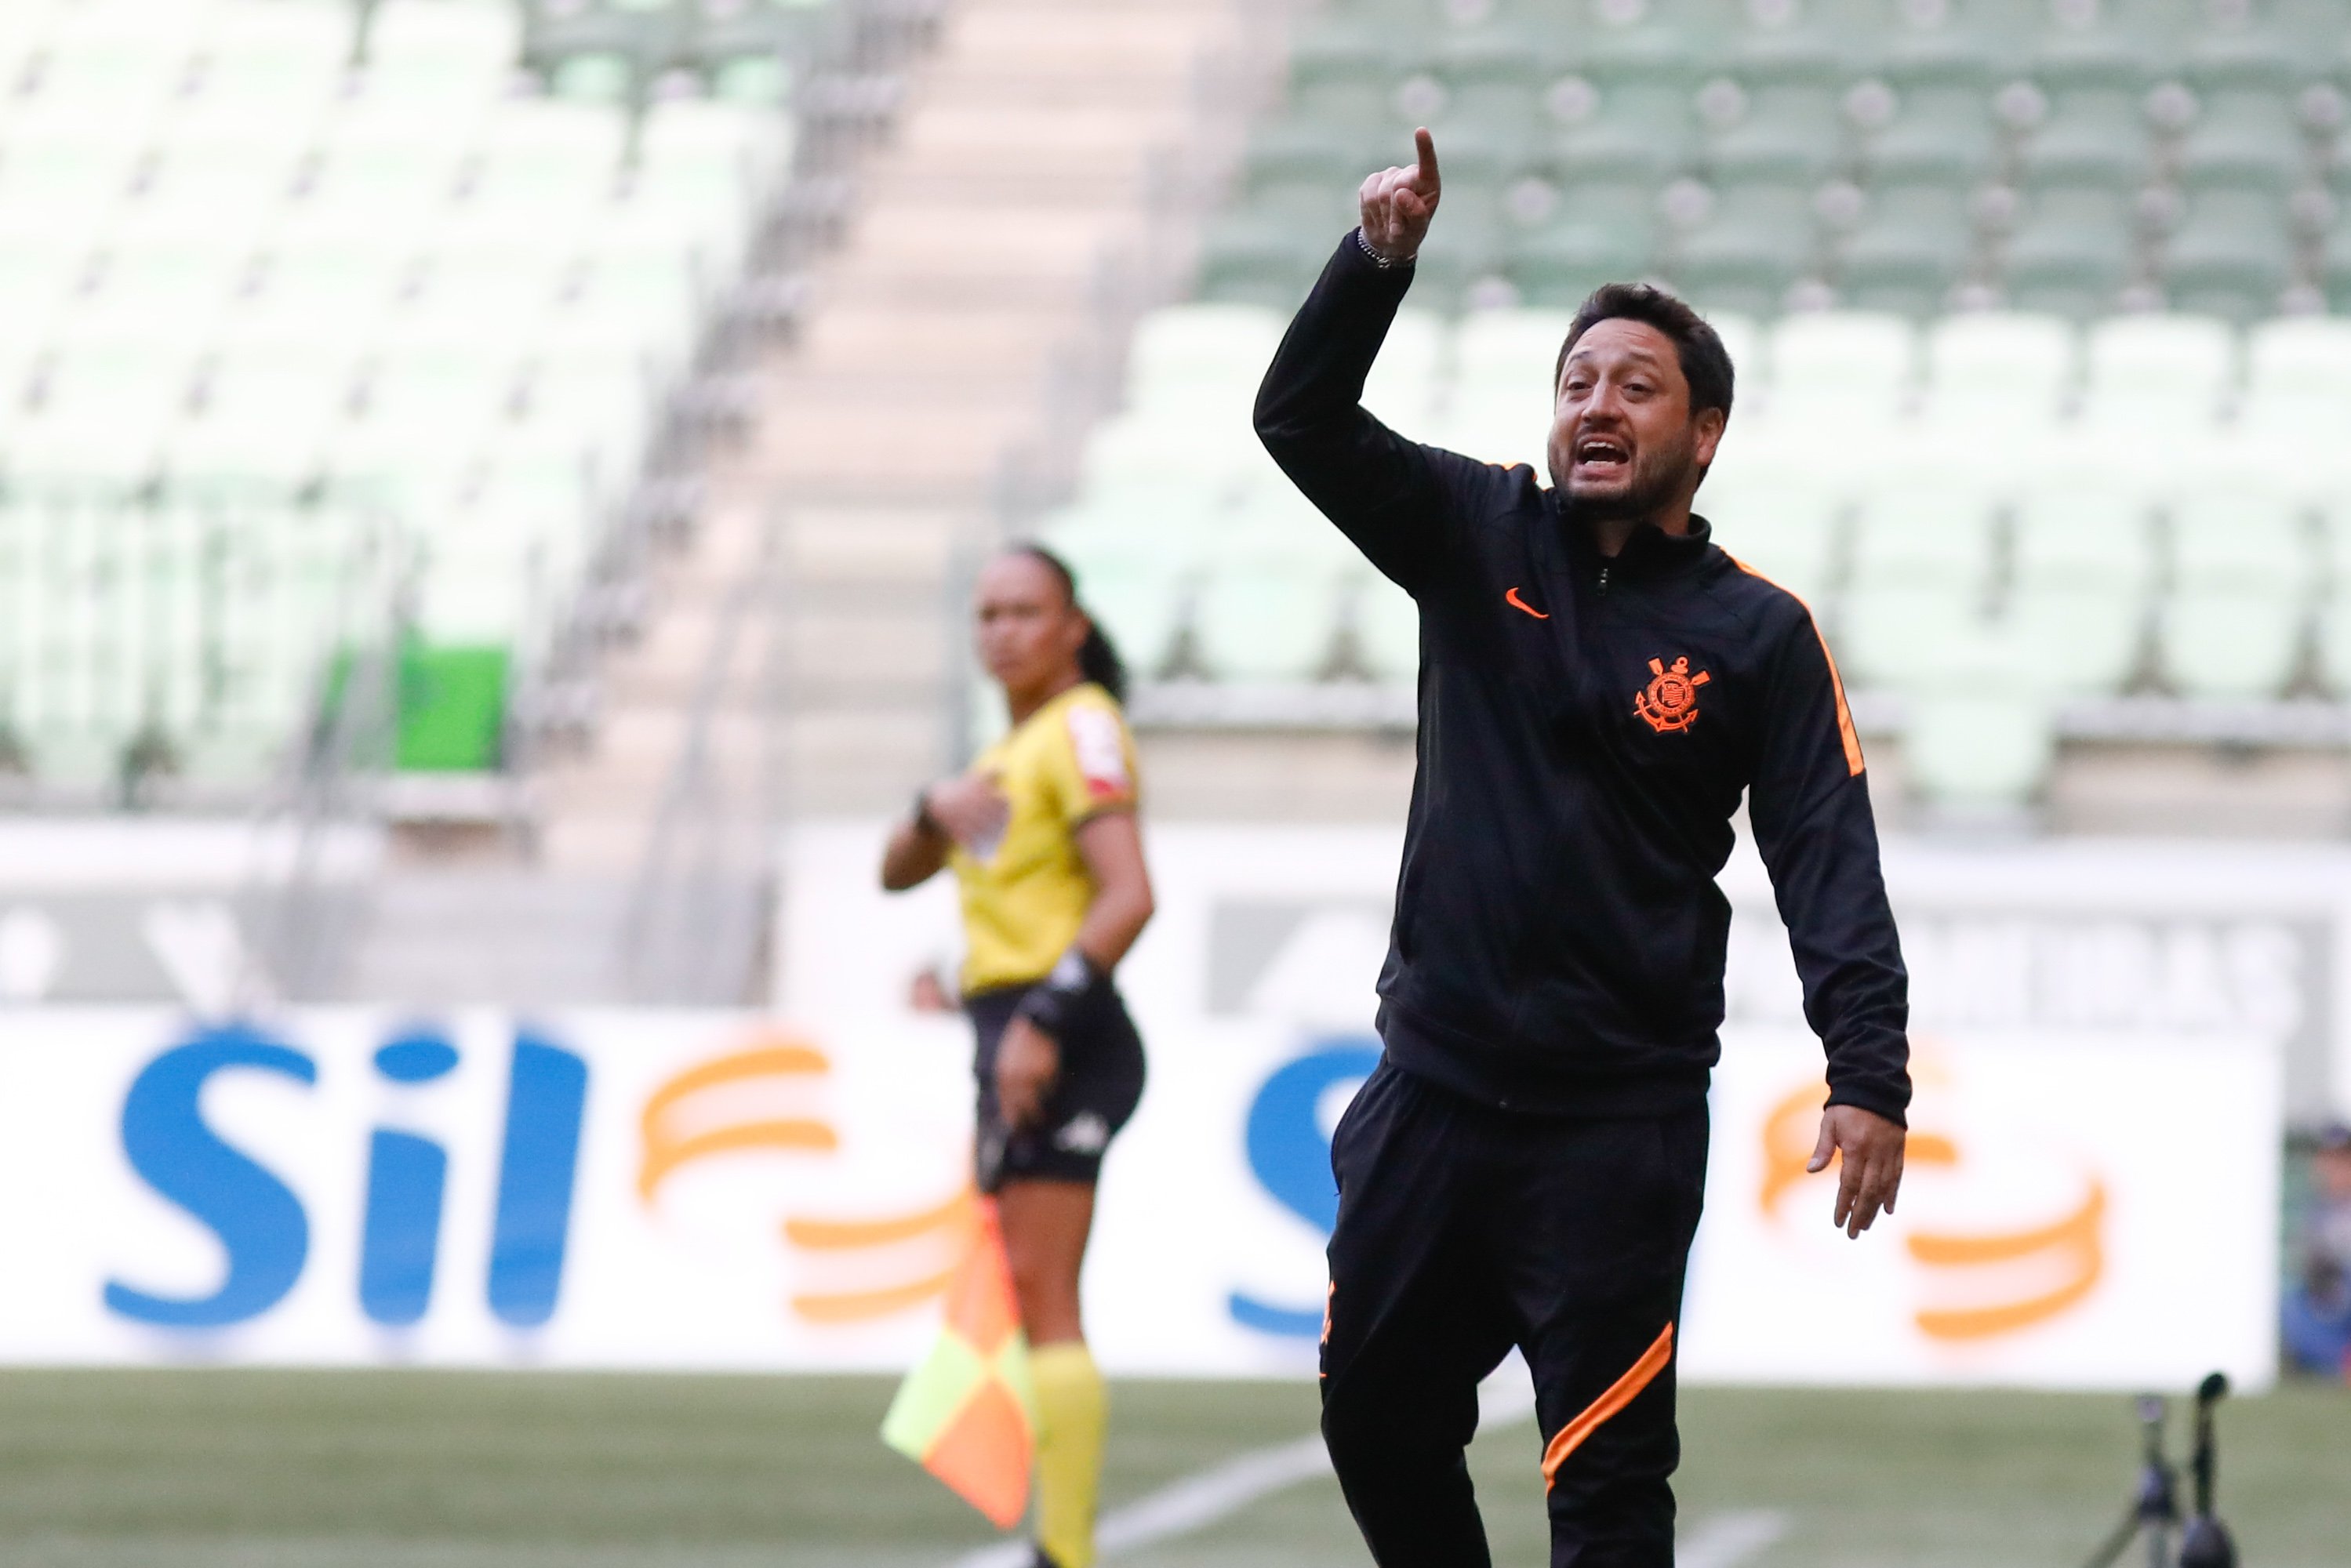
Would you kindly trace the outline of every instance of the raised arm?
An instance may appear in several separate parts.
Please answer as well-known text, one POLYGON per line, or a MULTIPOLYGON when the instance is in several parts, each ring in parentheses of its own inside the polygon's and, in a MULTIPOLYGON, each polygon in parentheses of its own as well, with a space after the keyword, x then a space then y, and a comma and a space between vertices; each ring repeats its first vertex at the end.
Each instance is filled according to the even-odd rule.
POLYGON ((1413 275, 1411 265, 1439 202, 1439 180, 1433 141, 1424 129, 1416 133, 1418 162, 1371 175, 1358 194, 1363 226, 1346 235, 1291 325, 1259 389, 1253 419, 1259 439, 1290 478, 1387 576, 1416 593, 1437 559, 1456 476, 1446 472, 1446 456, 1396 435, 1360 405, 1364 383, 1413 275))
POLYGON ((1774 662, 1765 733, 1750 804, 1758 848, 1771 878, 1803 988, 1806 1019, 1826 1050, 1829 1095, 1811 1169, 1824 1169, 1834 1154, 1843 1155, 1834 1223, 1855 1236, 1894 1203, 1902 1174, 1905 1117, 1911 1090, 1907 1069, 1907 978, 1881 873, 1879 850, 1858 740, 1834 664, 1808 615, 1788 633, 1774 662))

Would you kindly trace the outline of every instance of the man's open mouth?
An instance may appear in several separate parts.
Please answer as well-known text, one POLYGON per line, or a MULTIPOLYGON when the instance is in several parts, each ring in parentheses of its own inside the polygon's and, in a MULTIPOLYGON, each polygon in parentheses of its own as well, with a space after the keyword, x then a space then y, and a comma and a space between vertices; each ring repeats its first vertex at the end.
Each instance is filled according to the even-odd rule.
POLYGON ((1587 468, 1621 467, 1629 462, 1629 450, 1623 444, 1608 437, 1593 436, 1582 439, 1575 445, 1573 455, 1577 466, 1587 468))

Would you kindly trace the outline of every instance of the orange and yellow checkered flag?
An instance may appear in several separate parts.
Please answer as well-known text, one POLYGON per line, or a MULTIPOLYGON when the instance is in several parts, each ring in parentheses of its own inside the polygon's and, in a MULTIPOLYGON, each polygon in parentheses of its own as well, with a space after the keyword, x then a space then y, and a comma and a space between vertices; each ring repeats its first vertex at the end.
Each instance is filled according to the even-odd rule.
POLYGON ((969 1246, 946 1290, 945 1321, 938 1339, 901 1385, 882 1427, 883 1441, 926 1469, 1003 1530, 1016 1526, 1027 1509, 1037 1415, 1027 1348, 995 1204, 981 1198, 969 1246))

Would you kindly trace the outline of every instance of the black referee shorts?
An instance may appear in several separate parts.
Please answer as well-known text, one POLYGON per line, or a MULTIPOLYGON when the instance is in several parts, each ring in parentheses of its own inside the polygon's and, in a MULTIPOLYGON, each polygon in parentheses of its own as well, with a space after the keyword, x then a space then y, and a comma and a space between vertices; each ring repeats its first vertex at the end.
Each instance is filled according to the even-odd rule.
POLYGON ((1671 1568, 1675 1505, 1668 1479, 1677 1462, 1674 1342, 1687 1256, 1701 1207, 1708 1131, 1704 1105, 1664 1118, 1588 1120, 1496 1112, 1382 1062, 1343 1117, 1332 1142, 1341 1207, 1329 1249, 1332 1286, 1322 1348, 1323 1431, 1349 1505, 1380 1568, 1484 1568, 1490 1561, 1463 1454, 1478 1420, 1477 1384, 1517 1345, 1533 1372, 1542 1449, 1527 1457, 1547 1478, 1553 1568, 1671 1568))
POLYGON ((1133 1115, 1144 1085, 1144 1058, 1140 1036, 1116 991, 1105 985, 1086 1001, 1061 1042, 1061 1071, 1038 1121, 1014 1134, 1004 1127, 995 1083, 995 1066, 1001 1038, 1029 987, 1015 986, 977 992, 965 998, 976 1034, 975 1071, 977 1082, 978 1173, 980 1189, 993 1194, 1004 1182, 1021 1178, 1096 1183, 1107 1145, 1133 1115))

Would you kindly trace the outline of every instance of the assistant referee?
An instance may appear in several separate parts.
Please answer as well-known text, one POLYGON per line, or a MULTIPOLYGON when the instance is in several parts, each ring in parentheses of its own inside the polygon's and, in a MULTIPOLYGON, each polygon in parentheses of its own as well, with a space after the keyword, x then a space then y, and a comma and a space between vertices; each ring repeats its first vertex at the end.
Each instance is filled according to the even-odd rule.
POLYGON ((1725 553, 1690 507, 1731 411, 1733 368, 1716 332, 1678 298, 1643 285, 1603 287, 1578 310, 1556 366, 1547 489, 1526 466, 1499 467, 1403 439, 1360 407, 1362 391, 1441 197, 1436 150, 1423 129, 1416 164, 1374 174, 1361 190, 1361 214, 1290 329, 1257 398, 1255 428, 1288 476, 1419 607, 1417 767, 1378 1019, 1385 1053, 1335 1132, 1332 1160, 1341 1192, 1322 1351, 1323 1431, 1351 1509, 1382 1568, 1471 1568, 1490 1562, 1463 1456, 1477 1422, 1476 1384, 1516 1344, 1533 1369, 1555 1568, 1649 1568, 1673 1562, 1676 1323, 1702 1193, 1729 908, 1717 886, 1742 797, 1794 948, 1809 1021, 1826 1047, 1828 1092, 1813 1169, 1842 1155, 1834 1220, 1855 1237, 1895 1202, 1907 1105, 1907 978, 1883 885, 1862 753, 1834 664, 1806 607, 1725 553))

